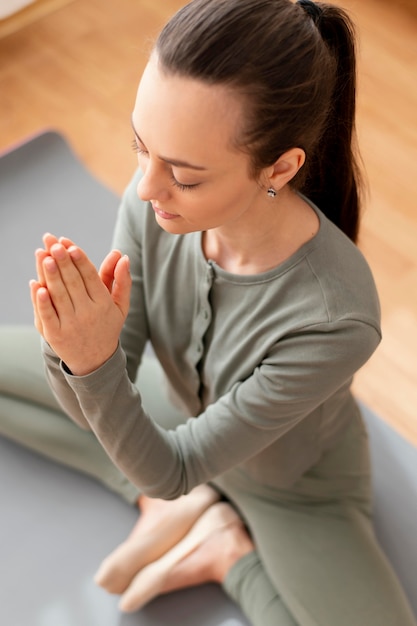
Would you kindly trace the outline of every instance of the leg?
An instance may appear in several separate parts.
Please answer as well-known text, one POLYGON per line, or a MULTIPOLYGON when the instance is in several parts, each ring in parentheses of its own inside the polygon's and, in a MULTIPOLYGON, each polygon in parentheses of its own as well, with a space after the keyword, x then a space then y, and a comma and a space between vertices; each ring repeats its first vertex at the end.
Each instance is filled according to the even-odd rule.
MULTIPOLYGON (((184 588, 210 582, 224 584, 232 597, 237 600, 244 598, 247 605, 251 607, 250 613, 261 616, 261 626, 298 626, 273 587, 265 572, 241 518, 228 502, 220 502, 212 505, 200 516, 187 534, 168 551, 148 564, 144 563, 124 591, 119 605, 121 610, 129 612, 137 610, 156 596, 184 588)), ((177 508, 181 499, 171 504, 177 508)))
MULTIPOLYGON (((350 428, 343 441, 325 454, 317 465, 299 479, 290 491, 273 494, 272 490, 250 488, 250 483, 237 477, 226 486, 244 515, 252 534, 262 566, 258 576, 267 576, 296 623, 302 626, 385 626, 416 626, 416 621, 398 581, 374 536, 366 496, 369 474, 366 436, 358 421, 350 428)), ((247 591, 249 586, 244 577, 248 571, 234 571, 234 578, 226 579, 226 587, 250 618, 255 626, 275 623, 257 612, 247 591), (240 582, 236 579, 239 572, 243 577, 240 582)), ((282 624, 276 616, 275 624, 282 624)))
POLYGON ((259 557, 258 551, 252 551, 238 560, 230 569, 223 581, 223 587, 227 594, 238 604, 254 626, 300 626, 302 622, 296 622, 293 616, 277 591, 266 572, 264 566, 259 557))
POLYGON ((137 501, 138 491, 112 463, 92 433, 80 429, 61 411, 50 390, 44 374, 44 368, 40 351, 40 341, 38 333, 32 327, 20 326, 13 327, 0 326, 0 435, 7 437, 53 460, 90 475, 104 484, 130 502, 137 501))
POLYGON ((242 580, 226 579, 226 588, 251 619, 254 625, 281 624, 278 618, 268 614, 272 607, 266 602, 260 615, 247 590, 254 587, 254 582, 249 583, 246 578, 264 578, 261 588, 267 589, 272 584, 295 623, 305 626, 380 626, 416 626, 415 622, 399 584, 380 549, 371 530, 369 521, 355 511, 346 511, 343 518, 332 514, 322 516, 316 512, 286 511, 274 516, 273 507, 268 503, 264 507, 257 502, 256 520, 252 522, 256 529, 256 541, 259 558, 258 572, 252 570, 235 573, 242 575, 242 580))
MULTIPOLYGON (((45 378, 38 333, 31 327, 10 327, 0 326, 0 434, 9 438, 49 458, 94 477, 131 503, 137 504, 139 500, 143 514, 130 537, 104 562, 97 576, 97 581, 110 591, 118 593, 125 589, 140 569, 149 562, 159 558, 184 536, 202 513, 219 498, 218 492, 208 486, 200 486, 190 494, 174 502, 165 502, 144 497, 112 463, 93 434, 77 427, 60 409, 45 378)), ((138 383, 144 391, 144 402, 151 413, 166 427, 171 427, 185 418, 169 405, 160 391, 162 384, 162 374, 156 360, 148 357, 144 359, 138 383)))
POLYGON ((95 576, 95 581, 109 592, 119 594, 125 592, 138 572, 152 562, 157 560, 179 542, 190 530, 199 517, 214 503, 220 498, 219 493, 207 485, 201 485, 193 489, 189 494, 174 501, 165 501, 151 498, 141 495, 139 499, 139 506, 141 514, 137 523, 129 537, 121 544, 104 560, 95 576))
POLYGON ((215 582, 220 573, 219 561, 229 557, 231 547, 227 539, 232 537, 243 525, 241 520, 235 511, 225 502, 218 502, 207 509, 197 520, 188 533, 169 550, 158 559, 148 564, 136 574, 120 601, 120 608, 125 611, 135 611, 158 595, 182 588, 199 584, 210 581, 215 582), (218 548, 224 548, 221 554, 218 548))
MULTIPOLYGON (((44 375, 44 367, 40 350, 40 339, 36 330, 29 326, 0 326, 0 434, 49 458, 94 477, 131 503, 136 503, 140 492, 113 464, 96 439, 94 435, 79 428, 61 411, 51 391, 44 375)), ((178 412, 167 404, 159 390, 155 394, 155 377, 161 375, 153 359, 147 358, 142 369, 140 379, 145 390, 146 400, 161 418, 168 413, 171 420, 179 420, 183 419, 178 412)))

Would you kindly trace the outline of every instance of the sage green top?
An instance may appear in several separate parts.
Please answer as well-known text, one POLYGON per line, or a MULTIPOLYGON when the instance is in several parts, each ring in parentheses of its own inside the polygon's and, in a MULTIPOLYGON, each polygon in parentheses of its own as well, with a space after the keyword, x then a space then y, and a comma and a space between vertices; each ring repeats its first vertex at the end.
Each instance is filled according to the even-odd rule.
POLYGON ((122 200, 112 245, 130 256, 133 285, 131 308, 116 353, 97 371, 82 377, 72 376, 44 342, 44 351, 50 383, 64 410, 82 427, 92 429, 114 462, 144 492, 154 497, 175 498, 237 466, 254 481, 273 488, 287 488, 308 468, 318 460, 323 451, 340 438, 357 408, 349 390, 352 377, 371 355, 380 341, 379 304, 371 272, 359 249, 313 205, 321 223, 317 235, 284 262, 269 271, 254 275, 237 275, 227 272, 203 255, 200 232, 183 235, 170 235, 157 225, 152 208, 136 197, 137 173, 122 200), (148 339, 162 366, 173 394, 189 418, 175 430, 165 430, 144 412, 134 380, 148 339))

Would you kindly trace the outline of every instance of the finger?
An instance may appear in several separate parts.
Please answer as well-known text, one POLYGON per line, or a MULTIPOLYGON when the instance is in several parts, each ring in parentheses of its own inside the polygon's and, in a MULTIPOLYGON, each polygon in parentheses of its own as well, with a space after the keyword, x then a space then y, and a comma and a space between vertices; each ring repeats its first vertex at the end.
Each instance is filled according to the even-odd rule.
POLYGON ((35 256, 36 270, 39 283, 43 286, 47 285, 46 284, 43 266, 43 262, 46 257, 50 254, 45 250, 39 247, 35 252, 35 256))
POLYGON ((42 238, 45 248, 46 252, 50 252, 51 247, 59 241, 57 237, 54 235, 50 233, 45 233, 42 238))
POLYGON ((68 238, 64 237, 59 237, 59 243, 60 243, 67 249, 72 246, 75 245, 73 241, 68 238))
MULTIPOLYGON (((87 258, 85 254, 79 249, 74 246, 72 246, 67 250, 60 242, 53 245, 50 250, 51 257, 56 263, 60 273, 62 281, 66 288, 75 308, 75 299, 77 299, 79 304, 84 303, 89 294, 79 270, 74 262, 70 252, 74 248, 78 249, 83 256, 87 258)), ((97 274, 97 271, 92 263, 88 262, 93 269, 92 274, 97 274)))
POLYGON ((121 253, 117 250, 113 250, 106 256, 101 265, 99 269, 99 275, 102 281, 107 288, 111 294, 114 280, 114 274, 115 268, 117 264, 121 257, 121 253))
MULTIPOLYGON (((74 310, 80 310, 83 306, 88 305, 88 301, 98 302, 103 300, 104 295, 108 297, 108 292, 101 280, 95 267, 83 250, 76 246, 72 246, 67 250, 59 243, 53 245, 50 250, 52 258, 56 261, 62 281, 61 286, 57 280, 55 284, 58 291, 52 290, 52 284, 46 282, 55 306, 59 308, 59 315, 65 314, 70 311, 65 308, 67 304, 62 286, 65 286, 72 304, 74 310), (59 306, 54 296, 62 298, 62 310, 59 306)), ((51 280, 57 277, 51 276, 51 280)), ((48 263, 48 258, 44 263, 48 263)))
POLYGON ((125 254, 119 261, 116 266, 114 274, 114 281, 112 293, 112 297, 114 302, 120 309, 124 317, 126 317, 128 313, 130 304, 130 296, 132 281, 131 279, 129 258, 125 254))
POLYGON ((45 233, 42 238, 45 248, 38 248, 35 252, 36 264, 36 268, 39 282, 44 286, 46 286, 45 273, 44 275, 43 263, 44 259, 49 255, 51 246, 59 241, 56 237, 50 233, 45 233))
POLYGON ((107 285, 104 285, 95 266, 82 249, 76 246, 73 246, 68 249, 68 253, 74 266, 78 271, 84 285, 86 292, 91 299, 95 302, 102 300, 104 296, 108 296, 108 292, 107 285))
POLYGON ((41 321, 38 313, 37 306, 37 292, 42 286, 38 281, 32 280, 29 283, 31 301, 32 303, 34 315, 34 323, 36 328, 41 335, 43 335, 43 329, 41 321))
POLYGON ((50 342, 50 338, 53 337, 55 332, 60 326, 60 322, 56 311, 47 289, 41 286, 36 291, 36 296, 35 305, 40 324, 42 328, 42 334, 46 340, 50 342))
MULTIPOLYGON (((65 316, 73 314, 75 308, 74 299, 83 297, 82 293, 85 289, 79 289, 82 282, 76 268, 68 266, 73 263, 67 261, 67 265, 62 259, 58 262, 53 256, 48 255, 45 258, 42 265, 45 277, 45 284, 52 302, 60 319, 64 319, 65 316)), ((61 250, 68 256, 64 248, 61 250)), ((51 252, 54 250, 52 246, 51 252)))

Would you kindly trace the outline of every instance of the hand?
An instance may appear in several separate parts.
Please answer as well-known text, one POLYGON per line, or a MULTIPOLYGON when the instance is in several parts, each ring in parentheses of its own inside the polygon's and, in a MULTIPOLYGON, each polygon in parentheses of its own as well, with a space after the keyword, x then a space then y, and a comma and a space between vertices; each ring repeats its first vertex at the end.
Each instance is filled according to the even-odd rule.
MULTIPOLYGON (((35 251, 36 267, 38 277, 38 281, 42 286, 46 286, 45 278, 43 268, 43 262, 46 257, 50 255, 51 246, 56 243, 60 243, 67 249, 75 245, 73 241, 65 237, 60 237, 59 239, 50 233, 46 233, 43 238, 45 249, 40 248, 35 251)), ((112 287, 114 283, 114 265, 111 264, 112 259, 110 258, 113 254, 109 254, 105 259, 101 265, 99 272, 99 274, 103 282, 111 293, 112 287)))
POLYGON ((36 250, 38 281, 31 281, 31 296, 34 309, 36 327, 74 375, 85 375, 95 370, 111 357, 117 348, 120 332, 127 315, 129 307, 131 282, 128 259, 118 251, 111 251, 104 260, 99 272, 81 249, 67 239, 59 239, 49 234, 44 237, 45 250, 36 250))

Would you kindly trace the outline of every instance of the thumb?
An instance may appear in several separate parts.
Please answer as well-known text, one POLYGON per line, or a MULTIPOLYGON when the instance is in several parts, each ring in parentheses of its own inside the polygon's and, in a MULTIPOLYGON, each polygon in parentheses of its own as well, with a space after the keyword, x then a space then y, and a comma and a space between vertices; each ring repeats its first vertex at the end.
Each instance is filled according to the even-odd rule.
POLYGON ((130 302, 130 295, 132 282, 130 272, 130 265, 128 256, 125 255, 120 258, 115 267, 114 272, 114 280, 112 292, 112 298, 114 302, 118 307, 125 318, 129 310, 130 302))
POLYGON ((113 283, 115 279, 115 275, 114 274, 116 266, 121 257, 121 253, 117 250, 112 250, 105 258, 101 264, 99 271, 99 275, 102 281, 107 288, 111 294, 113 287, 113 283))

